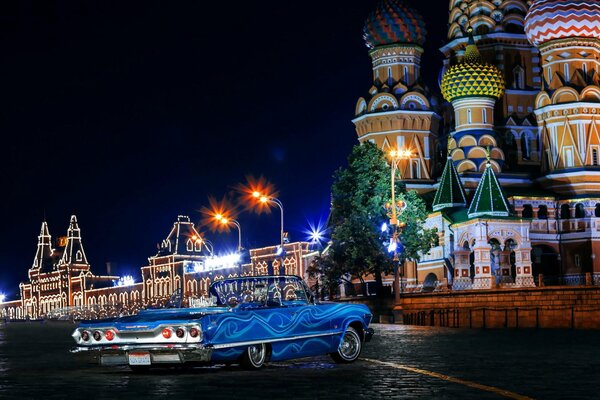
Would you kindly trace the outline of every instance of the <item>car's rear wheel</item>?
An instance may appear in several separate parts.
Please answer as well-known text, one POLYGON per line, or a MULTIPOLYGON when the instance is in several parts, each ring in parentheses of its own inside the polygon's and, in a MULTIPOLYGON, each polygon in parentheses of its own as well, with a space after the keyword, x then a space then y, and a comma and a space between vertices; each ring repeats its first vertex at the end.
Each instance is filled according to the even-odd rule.
POLYGON ((359 333, 352 327, 348 327, 344 333, 342 340, 336 352, 330 354, 333 360, 338 363, 350 363, 356 360, 359 356, 361 352, 362 348, 362 341, 359 333))
POLYGON ((249 346, 244 353, 242 357, 242 366, 248 369, 259 369, 265 364, 267 357, 267 345, 263 343, 249 346))

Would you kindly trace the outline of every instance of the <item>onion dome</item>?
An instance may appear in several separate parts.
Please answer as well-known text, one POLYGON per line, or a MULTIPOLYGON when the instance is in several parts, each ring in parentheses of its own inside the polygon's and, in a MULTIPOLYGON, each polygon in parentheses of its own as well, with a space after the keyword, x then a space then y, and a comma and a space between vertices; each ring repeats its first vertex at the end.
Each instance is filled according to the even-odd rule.
POLYGON ((482 58, 470 32, 469 35, 469 41, 462 61, 448 69, 442 79, 441 87, 444 98, 450 102, 461 98, 470 97, 484 97, 500 99, 504 93, 505 85, 503 74, 496 66, 486 63, 482 58))
POLYGON ((363 37, 368 48, 374 48, 378 46, 393 44, 412 44, 423 46, 425 42, 427 32, 424 21, 421 15, 413 9, 405 5, 399 0, 382 0, 366 20, 363 30, 363 37))
POLYGON ((575 37, 583 37, 600 39, 600 3, 596 0, 536 0, 533 3, 525 19, 525 31, 529 41, 534 45, 538 46, 551 40, 575 37))

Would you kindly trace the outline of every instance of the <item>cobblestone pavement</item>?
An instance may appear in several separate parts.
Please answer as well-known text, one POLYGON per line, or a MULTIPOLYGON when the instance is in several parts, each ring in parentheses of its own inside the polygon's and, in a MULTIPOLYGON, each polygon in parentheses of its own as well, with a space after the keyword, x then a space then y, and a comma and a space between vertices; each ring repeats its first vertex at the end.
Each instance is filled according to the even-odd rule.
POLYGON ((67 351, 72 345, 70 334, 74 325, 11 324, 0 327, 0 399, 60 399, 67 398, 88 399, 162 399, 166 398, 247 399, 371 399, 384 398, 421 399, 487 399, 512 398, 569 399, 598 398, 600 375, 600 332, 563 330, 467 330, 375 324, 376 336, 365 347, 360 361, 350 365, 333 364, 327 356, 272 364, 260 371, 245 371, 235 366, 200 368, 189 371, 158 371, 145 374, 133 374, 127 368, 109 369, 77 363, 67 351))

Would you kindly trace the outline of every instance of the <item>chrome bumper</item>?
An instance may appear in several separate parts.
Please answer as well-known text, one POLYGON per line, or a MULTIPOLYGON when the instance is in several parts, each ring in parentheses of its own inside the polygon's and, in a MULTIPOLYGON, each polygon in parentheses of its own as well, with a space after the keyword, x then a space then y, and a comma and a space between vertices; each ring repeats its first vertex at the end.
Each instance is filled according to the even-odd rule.
POLYGON ((105 366, 128 365, 129 361, 128 356, 130 352, 149 352, 152 365, 161 364, 181 364, 186 362, 199 363, 210 362, 213 350, 202 345, 198 344, 156 345, 149 344, 147 345, 126 345, 102 346, 78 346, 69 350, 80 358, 88 362, 95 363, 105 366))

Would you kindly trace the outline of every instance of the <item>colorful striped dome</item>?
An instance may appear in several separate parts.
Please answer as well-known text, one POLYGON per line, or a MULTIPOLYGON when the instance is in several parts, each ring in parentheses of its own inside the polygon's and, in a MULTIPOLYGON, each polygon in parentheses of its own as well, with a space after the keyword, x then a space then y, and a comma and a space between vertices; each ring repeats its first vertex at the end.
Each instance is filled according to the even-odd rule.
POLYGON ((406 6, 400 0, 382 0, 366 20, 363 30, 363 37, 368 48, 372 48, 383 45, 394 44, 416 44, 420 46, 424 45, 427 33, 424 21, 420 14, 411 8, 406 6))
POLYGON ((532 5, 525 19, 525 31, 529 40, 533 45, 538 46, 551 40, 574 37, 583 37, 600 39, 600 3, 596 0, 536 0, 532 5))
POLYGON ((450 102, 461 98, 470 97, 487 97, 497 99, 501 98, 505 89, 505 83, 502 71, 495 66, 484 62, 476 45, 474 44, 472 36, 470 35, 469 43, 466 49, 463 61, 453 66, 446 72, 442 78, 441 87, 444 98, 450 102))

